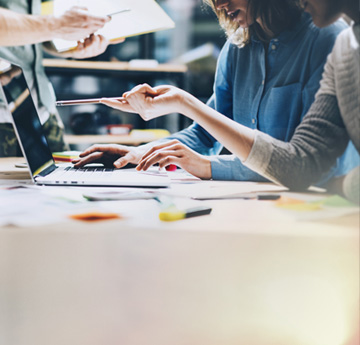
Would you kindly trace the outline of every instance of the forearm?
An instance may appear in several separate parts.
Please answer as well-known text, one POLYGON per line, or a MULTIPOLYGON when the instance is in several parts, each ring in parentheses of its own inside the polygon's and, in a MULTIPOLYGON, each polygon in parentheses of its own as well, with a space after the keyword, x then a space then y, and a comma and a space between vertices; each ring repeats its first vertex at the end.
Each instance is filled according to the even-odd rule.
POLYGON ((293 137, 289 143, 276 140, 261 132, 257 132, 251 152, 244 164, 268 178, 292 189, 303 189, 314 183, 318 182, 324 173, 328 171, 345 149, 349 139, 340 115, 336 97, 327 95, 324 95, 317 98, 302 122, 297 129, 293 137))
POLYGON ((54 28, 56 25, 56 19, 52 16, 41 16, 20 14, 6 9, 0 8, 0 45, 5 46, 14 46, 38 43, 41 42, 48 41, 54 38, 54 28))
POLYGON ((195 121, 209 132, 216 140, 220 142, 231 152, 237 156, 242 160, 245 160, 248 156, 251 150, 253 143, 255 134, 253 130, 238 123, 237 123, 209 107, 191 95, 186 93, 183 100, 180 103, 180 107, 179 112, 195 121))
POLYGON ((171 135, 167 139, 176 139, 178 140, 193 150, 201 154, 209 156, 210 155, 216 155, 221 151, 222 145, 218 142, 206 131, 200 126, 196 122, 188 127, 182 130, 171 135))
MULTIPOLYGON (((84 9, 79 7, 73 7, 59 17, 50 15, 46 16, 30 15, 17 13, 0 7, 0 45, 13 46, 39 43, 49 41, 55 38, 60 38, 68 40, 79 41, 89 37, 92 34, 104 26, 107 22, 112 19, 108 16, 97 16, 90 13, 84 9)), ((94 39, 99 39, 92 36, 92 39, 88 40, 82 50, 90 43, 94 43, 94 39)), ((105 48, 106 42, 102 42, 103 48, 105 48)))

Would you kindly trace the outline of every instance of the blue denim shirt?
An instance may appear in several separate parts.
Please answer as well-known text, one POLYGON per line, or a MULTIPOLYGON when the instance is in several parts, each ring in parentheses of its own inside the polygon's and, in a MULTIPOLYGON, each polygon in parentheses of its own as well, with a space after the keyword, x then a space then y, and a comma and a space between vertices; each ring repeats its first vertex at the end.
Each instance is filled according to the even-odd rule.
MULTIPOLYGON (((224 46, 219 57, 217 67, 214 85, 214 93, 208 102, 209 106, 237 122, 253 129, 257 129, 283 141, 289 141, 298 125, 312 103, 319 84, 327 56, 331 51, 337 35, 347 26, 342 20, 324 29, 319 29, 313 24, 309 15, 304 13, 300 21, 292 30, 284 31, 271 41, 267 50, 261 42, 254 37, 249 44, 241 49, 228 41, 224 46)), ((171 136, 179 140, 199 153, 206 155, 217 155, 211 157, 212 178, 220 180, 235 180, 264 181, 265 179, 243 165, 239 159, 233 155, 218 155, 223 146, 200 126, 195 123, 189 127, 171 136)), ((353 167, 352 159, 356 153, 355 148, 349 148, 331 175, 342 175, 353 167)))

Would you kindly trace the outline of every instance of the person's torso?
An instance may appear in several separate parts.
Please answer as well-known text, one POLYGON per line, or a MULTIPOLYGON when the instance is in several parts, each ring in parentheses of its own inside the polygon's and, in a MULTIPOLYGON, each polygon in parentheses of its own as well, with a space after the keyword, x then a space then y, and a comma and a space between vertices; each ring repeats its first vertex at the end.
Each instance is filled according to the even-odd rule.
MULTIPOLYGON (((315 55, 323 54, 323 58, 315 60, 321 61, 320 68, 325 64, 327 54, 317 49, 316 42, 320 29, 316 28, 308 15, 304 14, 301 20, 293 30, 283 32, 271 41, 266 52, 263 43, 255 39, 241 49, 229 43, 224 47, 219 63, 215 84, 215 106, 217 110, 238 122, 253 129, 257 129, 281 140, 289 141, 293 134, 295 129, 313 101, 316 89, 309 93, 305 87, 315 72, 319 67, 312 62, 315 55)), ((328 52, 330 52, 334 43, 336 35, 329 35, 328 52)), ((330 27, 322 30, 341 32, 339 28, 330 27)), ((315 86, 319 87, 321 75, 320 73, 315 86)))

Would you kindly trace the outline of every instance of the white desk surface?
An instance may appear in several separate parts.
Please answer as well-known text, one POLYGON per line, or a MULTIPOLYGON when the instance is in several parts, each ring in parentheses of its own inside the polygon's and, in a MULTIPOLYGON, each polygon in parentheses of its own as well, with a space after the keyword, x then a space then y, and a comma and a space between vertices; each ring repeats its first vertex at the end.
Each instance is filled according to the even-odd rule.
MULTIPOLYGON (((212 200, 205 202, 213 207, 212 215, 167 223, 153 221, 134 223, 124 220, 117 220, 88 223, 73 221, 30 227, 0 226, 0 344, 13 345, 86 345, 122 344, 131 345, 169 345, 235 344, 258 345, 270 344, 285 345, 359 345, 359 212, 333 218, 313 220, 296 218, 291 212, 274 207, 273 202, 252 200, 212 200)), ((232 183, 233 188, 239 188, 239 183, 232 183)))

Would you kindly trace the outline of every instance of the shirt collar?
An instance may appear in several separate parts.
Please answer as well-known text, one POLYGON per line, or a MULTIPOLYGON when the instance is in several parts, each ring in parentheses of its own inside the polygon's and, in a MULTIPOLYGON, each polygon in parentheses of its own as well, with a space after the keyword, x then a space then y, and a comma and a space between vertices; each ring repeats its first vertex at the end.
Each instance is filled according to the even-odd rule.
MULTIPOLYGON (((309 26, 312 21, 311 16, 310 14, 303 12, 298 22, 293 28, 282 31, 280 34, 273 38, 270 42, 274 41, 284 43, 288 43, 294 39, 294 38, 298 33, 300 31, 306 26, 309 26)), ((257 36, 254 35, 251 39, 252 41, 257 42, 259 43, 260 41, 257 36)))

